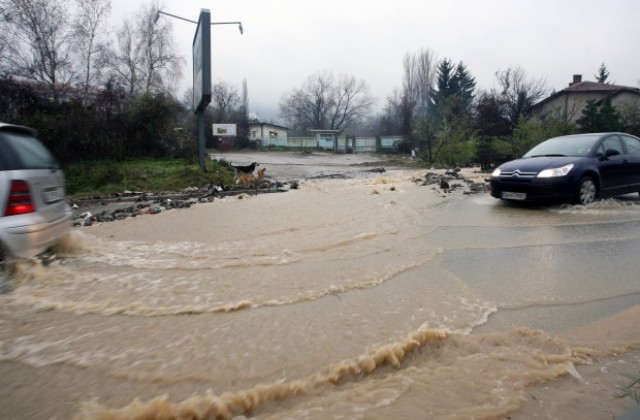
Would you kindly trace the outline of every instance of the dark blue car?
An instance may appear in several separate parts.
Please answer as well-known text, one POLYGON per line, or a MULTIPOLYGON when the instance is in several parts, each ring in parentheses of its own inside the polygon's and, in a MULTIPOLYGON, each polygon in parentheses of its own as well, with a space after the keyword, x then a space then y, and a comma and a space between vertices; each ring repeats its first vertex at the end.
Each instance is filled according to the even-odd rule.
POLYGON ((597 199, 632 193, 640 192, 640 138, 624 133, 587 133, 551 138, 537 145, 521 158, 500 165, 491 175, 491 196, 506 200, 536 202, 565 202, 585 205, 597 199))

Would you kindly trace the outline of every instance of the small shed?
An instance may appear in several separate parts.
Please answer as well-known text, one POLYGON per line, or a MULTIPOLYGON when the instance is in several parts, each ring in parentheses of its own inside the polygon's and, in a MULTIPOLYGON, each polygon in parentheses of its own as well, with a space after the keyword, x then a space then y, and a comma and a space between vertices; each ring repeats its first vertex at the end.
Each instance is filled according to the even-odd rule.
POLYGON ((271 145, 278 146, 287 146, 288 128, 286 127, 268 123, 255 122, 253 123, 249 123, 249 140, 252 141, 258 142, 260 147, 267 147, 271 145))

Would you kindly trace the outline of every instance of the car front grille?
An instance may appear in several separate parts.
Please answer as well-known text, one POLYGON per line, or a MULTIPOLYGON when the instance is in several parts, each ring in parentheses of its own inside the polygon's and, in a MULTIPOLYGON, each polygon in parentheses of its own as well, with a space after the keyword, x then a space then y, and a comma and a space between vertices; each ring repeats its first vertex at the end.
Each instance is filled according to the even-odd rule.
POLYGON ((521 178, 528 179, 535 178, 537 174, 537 172, 521 172, 520 170, 516 170, 514 171, 506 172, 502 172, 499 176, 503 179, 516 178, 521 178))

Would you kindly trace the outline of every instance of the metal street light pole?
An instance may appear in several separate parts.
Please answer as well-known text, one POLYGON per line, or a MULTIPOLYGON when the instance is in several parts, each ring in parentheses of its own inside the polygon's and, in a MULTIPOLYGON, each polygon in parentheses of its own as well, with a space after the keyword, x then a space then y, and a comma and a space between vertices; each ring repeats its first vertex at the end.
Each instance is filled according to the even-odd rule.
POLYGON ((199 164, 201 170, 205 171, 205 163, 204 154, 205 146, 204 123, 204 112, 211 99, 211 50, 210 27, 214 25, 237 24, 242 35, 243 31, 242 23, 238 21, 230 22, 210 22, 210 11, 202 8, 198 22, 175 15, 158 10, 154 20, 154 24, 158 20, 161 14, 192 23, 197 25, 193 43, 193 108, 197 121, 199 164))

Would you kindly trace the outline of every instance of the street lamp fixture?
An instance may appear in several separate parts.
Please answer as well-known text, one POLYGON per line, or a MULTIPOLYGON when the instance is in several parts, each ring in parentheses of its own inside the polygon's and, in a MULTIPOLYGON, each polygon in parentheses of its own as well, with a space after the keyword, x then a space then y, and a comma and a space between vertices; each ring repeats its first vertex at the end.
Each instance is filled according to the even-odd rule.
MULTIPOLYGON (((158 10, 154 19, 154 24, 159 20, 161 14, 185 21, 195 24, 199 24, 196 21, 182 17, 172 14, 158 10)), ((231 21, 227 22, 211 22, 210 25, 226 25, 230 24, 237 25, 241 34, 243 34, 243 27, 241 21, 231 21)))

